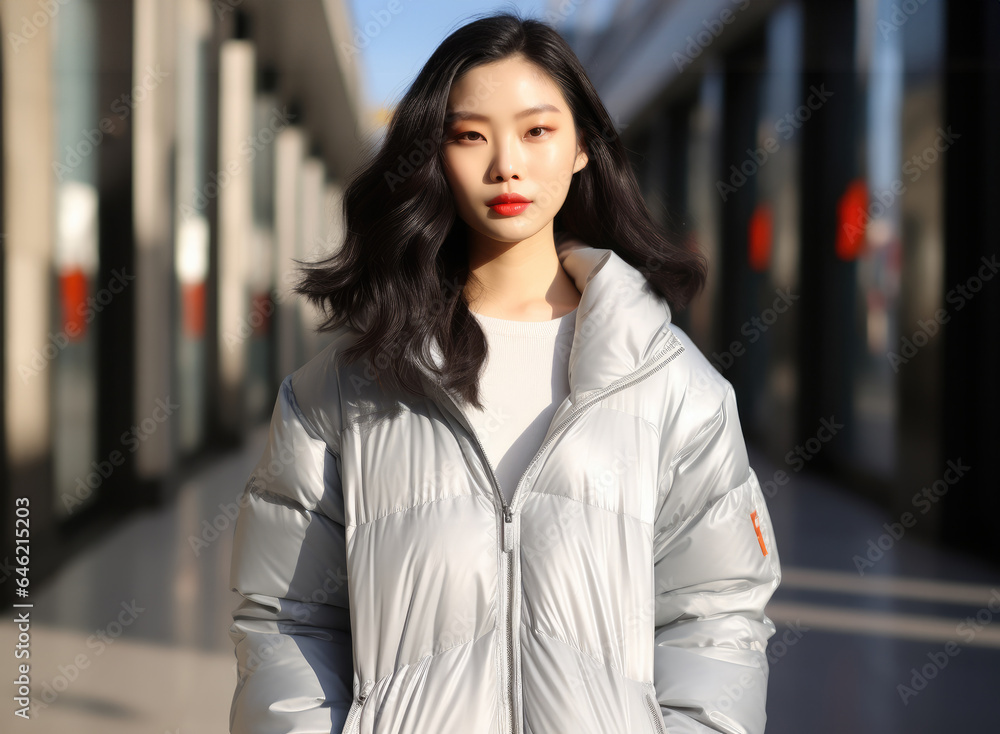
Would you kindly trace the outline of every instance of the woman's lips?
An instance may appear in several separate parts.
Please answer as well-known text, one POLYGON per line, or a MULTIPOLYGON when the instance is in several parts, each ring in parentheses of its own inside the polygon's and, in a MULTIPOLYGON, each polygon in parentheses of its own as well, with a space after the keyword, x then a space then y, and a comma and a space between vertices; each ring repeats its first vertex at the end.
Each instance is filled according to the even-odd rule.
POLYGON ((529 206, 531 202, 511 202, 509 203, 500 203, 489 206, 492 210, 504 216, 514 216, 521 213, 529 206))

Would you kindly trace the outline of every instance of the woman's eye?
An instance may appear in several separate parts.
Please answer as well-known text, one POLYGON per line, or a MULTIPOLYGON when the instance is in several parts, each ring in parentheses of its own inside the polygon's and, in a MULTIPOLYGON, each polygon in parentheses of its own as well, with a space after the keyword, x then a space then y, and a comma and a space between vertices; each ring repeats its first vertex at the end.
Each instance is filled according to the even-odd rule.
MULTIPOLYGON (((481 134, 475 131, 466 131, 455 135, 455 140, 467 140, 471 142, 480 139, 485 139, 481 134), (466 136, 478 136, 478 138, 471 138, 466 136)), ((541 137, 550 129, 545 127, 537 127, 529 129, 528 136, 536 138, 541 137)))

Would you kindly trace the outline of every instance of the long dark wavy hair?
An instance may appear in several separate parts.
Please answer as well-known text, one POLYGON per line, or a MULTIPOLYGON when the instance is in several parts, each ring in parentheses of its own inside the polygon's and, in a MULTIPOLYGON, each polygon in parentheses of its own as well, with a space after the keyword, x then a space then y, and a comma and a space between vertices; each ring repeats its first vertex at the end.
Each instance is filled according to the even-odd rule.
POLYGON ((452 84, 471 68, 520 54, 547 72, 563 92, 588 155, 588 164, 573 175, 568 194, 552 225, 557 238, 574 237, 593 247, 610 249, 643 274, 655 292, 675 310, 683 309, 704 284, 708 267, 702 254, 673 244, 651 217, 615 127, 587 74, 567 42, 548 24, 506 12, 479 17, 451 33, 433 53, 395 109, 382 144, 347 184, 343 198, 346 235, 341 247, 325 260, 304 264, 294 290, 322 309, 325 319, 316 331, 327 332, 346 324, 361 334, 341 355, 349 364, 366 355, 380 384, 424 396, 415 364, 419 361, 438 378, 439 384, 482 410, 477 381, 488 350, 485 336, 462 294, 469 277, 466 224, 457 215, 441 156, 447 102, 452 84), (438 370, 428 348, 432 336, 439 344, 443 367, 438 370))

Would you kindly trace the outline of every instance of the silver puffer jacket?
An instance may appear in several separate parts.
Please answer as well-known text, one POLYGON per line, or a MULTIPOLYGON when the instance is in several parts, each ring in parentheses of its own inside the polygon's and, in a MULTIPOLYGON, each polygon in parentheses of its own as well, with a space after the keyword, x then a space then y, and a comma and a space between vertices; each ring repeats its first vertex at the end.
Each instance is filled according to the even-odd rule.
POLYGON ((544 440, 506 505, 482 446, 454 398, 422 370, 431 398, 387 396, 366 360, 340 366, 334 358, 357 332, 342 327, 323 351, 283 380, 274 409, 267 447, 243 490, 235 529, 230 586, 242 595, 230 628, 239 670, 229 726, 233 734, 325 733, 408 734, 643 734, 764 731, 768 667, 765 647, 775 628, 763 609, 780 581, 779 561, 765 500, 748 460, 732 387, 675 325, 640 273, 613 252, 570 240, 557 247, 563 267, 582 293, 568 367, 570 394, 554 414, 544 440))

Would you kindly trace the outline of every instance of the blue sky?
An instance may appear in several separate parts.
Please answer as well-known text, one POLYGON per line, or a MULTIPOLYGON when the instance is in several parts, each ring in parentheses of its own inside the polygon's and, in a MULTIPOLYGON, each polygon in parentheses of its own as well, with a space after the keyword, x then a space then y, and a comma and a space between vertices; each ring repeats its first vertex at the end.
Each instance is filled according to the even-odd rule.
MULTIPOLYGON (((366 45, 360 43, 367 104, 372 110, 381 104, 387 107, 400 98, 435 48, 448 34, 479 14, 491 11, 516 9, 523 15, 542 18, 550 6, 557 7, 564 0, 466 0, 462 2, 438 0, 348 0, 355 32, 359 32, 366 45), (390 7, 401 9, 395 15, 390 12, 390 7)), ((568 22, 594 24, 602 22, 615 4, 615 0, 565 0, 565 5, 574 11, 568 22)))

